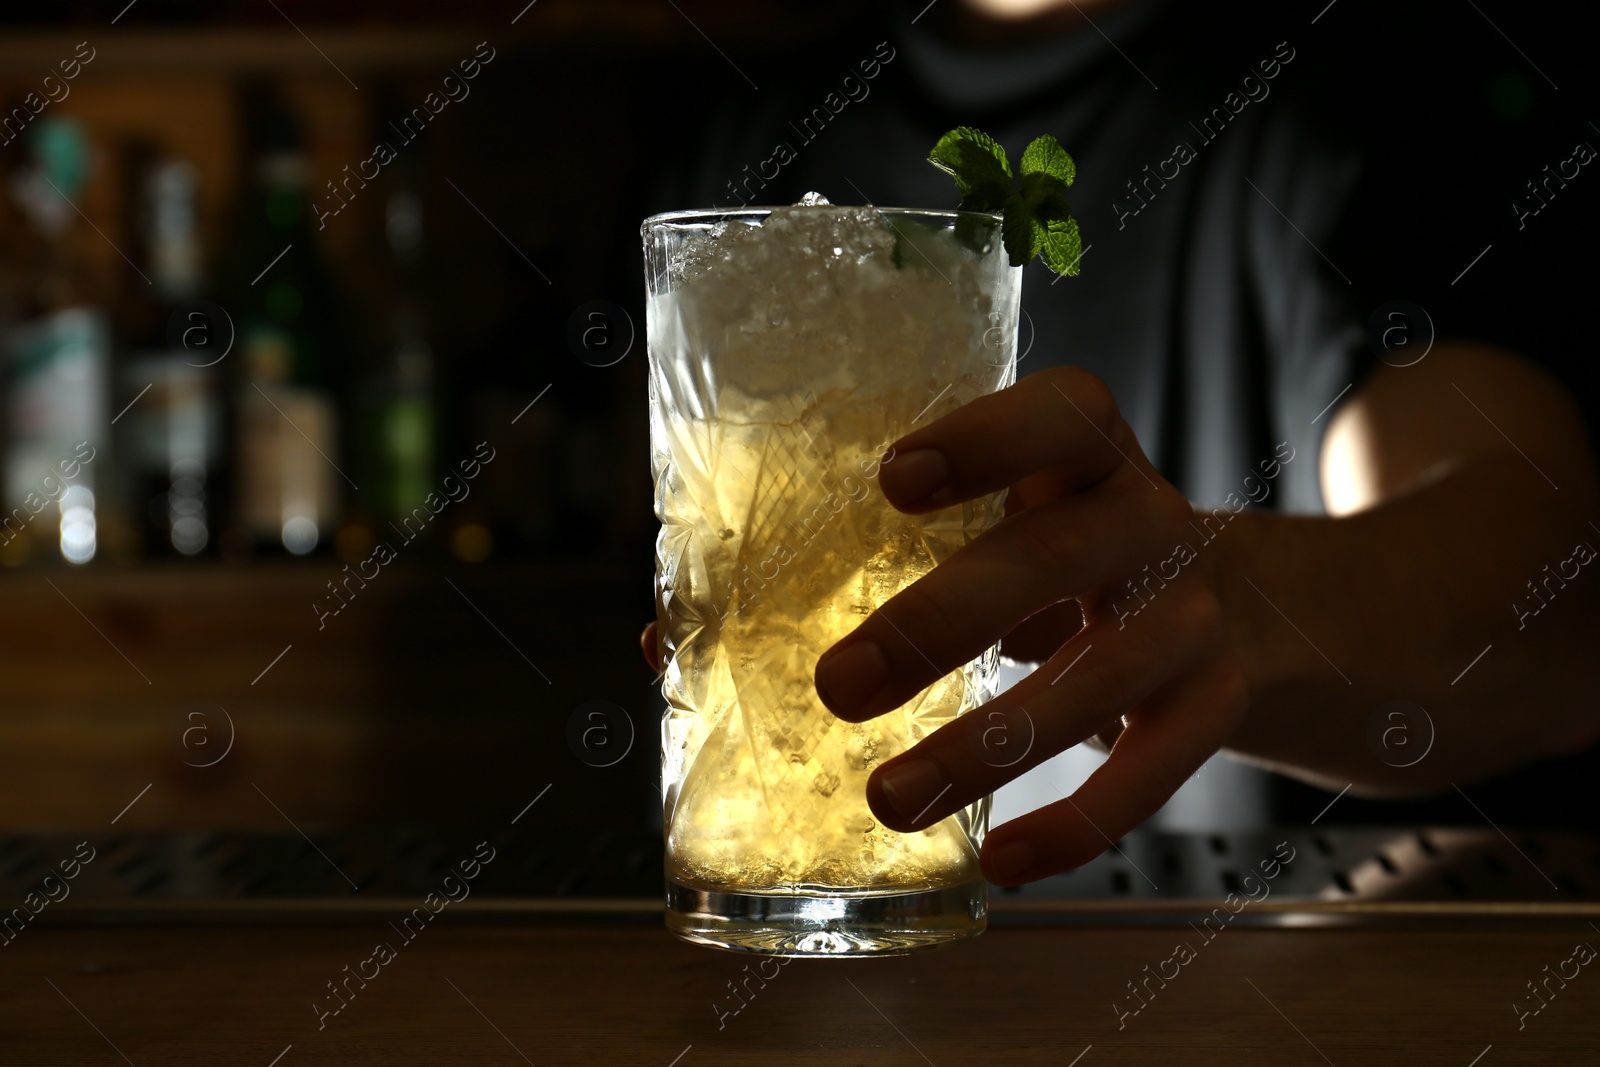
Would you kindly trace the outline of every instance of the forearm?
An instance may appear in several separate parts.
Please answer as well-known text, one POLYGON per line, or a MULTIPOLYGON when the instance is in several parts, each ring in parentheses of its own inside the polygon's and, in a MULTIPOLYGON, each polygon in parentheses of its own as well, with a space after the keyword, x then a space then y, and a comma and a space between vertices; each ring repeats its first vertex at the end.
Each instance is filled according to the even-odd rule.
POLYGON ((1343 519, 1303 518, 1244 512, 1200 552, 1249 682, 1251 711, 1235 750, 1321 784, 1376 793, 1426 792, 1501 772, 1532 761, 1588 746, 1600 733, 1600 562, 1576 564, 1575 545, 1600 546, 1600 512, 1586 462, 1558 471, 1559 491, 1515 452, 1472 460, 1437 481, 1343 519), (1426 758, 1406 768, 1392 768, 1368 745, 1368 721, 1384 704, 1399 699, 1421 705, 1432 721, 1436 738, 1426 758))

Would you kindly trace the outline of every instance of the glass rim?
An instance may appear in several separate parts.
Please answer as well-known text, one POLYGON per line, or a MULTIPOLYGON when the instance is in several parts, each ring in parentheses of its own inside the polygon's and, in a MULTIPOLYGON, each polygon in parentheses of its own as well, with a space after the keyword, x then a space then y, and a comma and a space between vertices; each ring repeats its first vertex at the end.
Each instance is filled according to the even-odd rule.
MULTIPOLYGON (((724 209, 683 209, 655 214, 644 219, 639 227, 642 234, 652 230, 675 225, 716 223, 735 218, 757 216, 764 217, 781 208, 807 206, 795 204, 765 206, 745 205, 724 209)), ((883 214, 954 220, 969 218, 998 224, 1003 220, 1000 213, 964 211, 953 209, 938 209, 869 205, 831 204, 809 206, 817 209, 868 210, 883 214)))

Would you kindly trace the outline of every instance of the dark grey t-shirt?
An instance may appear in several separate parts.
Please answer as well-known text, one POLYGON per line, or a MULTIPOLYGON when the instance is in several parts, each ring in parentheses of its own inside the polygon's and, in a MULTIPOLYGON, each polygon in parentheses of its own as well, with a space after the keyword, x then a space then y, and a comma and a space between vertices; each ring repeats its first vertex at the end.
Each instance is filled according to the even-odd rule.
POLYGON ((1197 64, 1162 0, 1135 0, 1096 17, 1097 28, 997 51, 968 50, 905 18, 855 46, 809 57, 797 79, 759 68, 750 71, 760 91, 732 87, 687 183, 673 191, 683 206, 787 203, 814 189, 837 203, 952 208, 959 198, 949 177, 924 161, 937 136, 955 125, 976 125, 1000 140, 1014 162, 1032 137, 1050 132, 1076 157, 1079 173, 1071 195, 1086 243, 1081 276, 1059 280, 1036 262, 1025 270, 1019 374, 1065 363, 1084 367, 1107 381, 1153 462, 1194 501, 1209 505, 1250 500, 1295 511, 1321 511, 1316 458, 1332 405, 1369 363, 1351 284, 1323 254, 1360 174, 1356 151, 1308 123, 1294 96, 1302 54, 1293 39, 1263 37, 1197 64))
MULTIPOLYGON (((739 57, 752 86, 714 57, 676 102, 679 116, 707 131, 657 173, 655 209, 792 202, 814 189, 841 203, 953 208, 958 198, 948 177, 923 161, 939 134, 972 124, 998 137, 1014 161, 1032 136, 1054 133, 1079 164, 1072 198, 1086 246, 1081 277, 1058 280, 1035 263, 1024 277, 1021 373, 1063 363, 1084 366, 1107 381, 1157 467, 1197 504, 1222 504, 1231 492, 1291 512, 1321 511, 1317 455, 1328 420, 1377 361, 1372 335, 1425 346, 1428 328, 1416 314, 1385 315, 1395 300, 1421 307, 1436 334, 1498 342, 1539 362, 1572 388, 1594 428, 1600 407, 1589 315, 1597 285, 1591 243, 1600 221, 1600 175, 1577 145, 1600 147, 1600 130, 1576 109, 1596 96, 1582 13, 1544 8, 1502 13, 1497 26, 1469 6, 1437 0, 1283 3, 1278 0, 1128 0, 1071 34, 998 49, 963 48, 938 28, 949 6, 915 0, 793 56, 739 57), (1263 499, 1259 465, 1283 455, 1294 454, 1263 499)), ((1596 823, 1591 801, 1598 756, 1594 751, 1472 787, 1475 802, 1502 824, 1596 823)), ((1435 802, 1391 805, 1343 798, 1329 821, 1483 822, 1454 793, 1435 802)), ((1309 819, 1327 804, 1327 795, 1286 781, 1278 787, 1278 819, 1309 819)), ((1404 364, 1417 348, 1390 352, 1389 361, 1404 364)))

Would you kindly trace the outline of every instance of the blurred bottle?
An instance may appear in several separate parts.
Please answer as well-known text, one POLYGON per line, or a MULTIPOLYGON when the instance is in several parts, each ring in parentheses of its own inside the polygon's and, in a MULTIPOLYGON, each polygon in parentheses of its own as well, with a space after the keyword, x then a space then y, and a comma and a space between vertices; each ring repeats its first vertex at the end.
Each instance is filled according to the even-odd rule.
MULTIPOLYGON (((559 404, 564 384, 551 369, 573 361, 563 345, 566 316, 555 290, 536 269, 509 250, 493 267, 506 286, 504 316, 485 344, 463 353, 455 371, 455 395, 462 397, 461 449, 468 453, 481 442, 487 442, 498 456, 495 476, 479 479, 470 501, 458 511, 458 534, 452 537, 452 550, 464 561, 477 562, 490 556, 513 557, 563 550, 563 538, 592 550, 601 540, 598 526, 567 490, 568 454, 573 442, 562 436, 574 429, 559 404)), ((530 254, 551 263, 560 257, 554 250, 529 243, 530 254)))
POLYGON ((382 329, 362 390, 360 441, 364 456, 364 479, 370 482, 371 519, 380 524, 400 521, 424 505, 425 498, 438 489, 434 482, 435 443, 434 354, 428 338, 432 323, 423 269, 425 232, 418 149, 412 145, 388 166, 390 189, 382 215, 386 265, 381 315, 382 329))
POLYGON ((81 126, 68 119, 40 118, 29 129, 27 162, 10 176, 9 191, 25 223, 16 243, 23 283, 15 296, 15 323, 3 341, 6 360, 4 514, 0 518, 7 561, 14 562, 53 541, 64 558, 75 565, 88 562, 97 552, 96 489, 105 482, 94 460, 108 439, 109 332, 106 313, 89 294, 100 291, 83 250, 84 226, 75 205, 89 181, 90 149, 81 126))
POLYGON ((244 98, 245 130, 255 142, 247 165, 247 182, 230 248, 230 294, 227 304, 238 331, 238 358, 233 371, 235 512, 229 548, 306 555, 327 542, 338 520, 341 490, 338 401, 339 324, 330 278, 318 252, 309 197, 310 169, 298 120, 274 94, 254 86, 244 98))
POLYGON ((192 164, 163 157, 142 144, 127 150, 129 222, 125 232, 135 236, 131 253, 145 276, 129 285, 116 317, 122 350, 118 363, 119 399, 128 405, 118 417, 118 464, 127 486, 130 513, 144 554, 151 556, 197 556, 213 544, 216 488, 220 481, 222 456, 221 364, 233 340, 225 311, 201 299, 205 287, 197 213, 198 173, 192 164))

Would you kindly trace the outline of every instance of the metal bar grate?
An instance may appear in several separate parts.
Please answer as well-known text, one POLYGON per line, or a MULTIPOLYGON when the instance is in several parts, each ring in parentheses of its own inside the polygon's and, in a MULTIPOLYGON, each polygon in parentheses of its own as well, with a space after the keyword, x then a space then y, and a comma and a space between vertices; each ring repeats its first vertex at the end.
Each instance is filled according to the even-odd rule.
MULTIPOLYGON (((311 841, 292 834, 243 834, 188 831, 125 833, 107 837, 54 834, 0 836, 0 911, 7 915, 31 893, 61 897, 55 910, 82 914, 132 905, 240 905, 363 908, 385 901, 415 902, 442 887, 485 839, 495 854, 469 884, 476 906, 545 900, 593 903, 660 900, 662 846, 657 832, 523 829, 495 834, 398 828, 318 835, 311 841), (73 859, 84 839, 96 851, 71 881, 63 881, 62 863, 73 859)), ((1119 902, 1138 909, 1175 901, 1216 901, 1231 893, 1252 899, 1323 904, 1370 902, 1516 903, 1600 906, 1600 841, 1581 834, 1535 832, 1506 837, 1488 830, 1302 829, 1202 834, 1138 831, 1077 871, 992 895, 996 917, 1048 907, 1051 902, 1119 902)))

